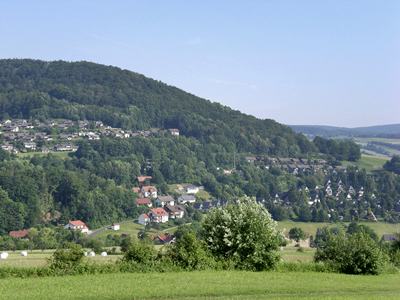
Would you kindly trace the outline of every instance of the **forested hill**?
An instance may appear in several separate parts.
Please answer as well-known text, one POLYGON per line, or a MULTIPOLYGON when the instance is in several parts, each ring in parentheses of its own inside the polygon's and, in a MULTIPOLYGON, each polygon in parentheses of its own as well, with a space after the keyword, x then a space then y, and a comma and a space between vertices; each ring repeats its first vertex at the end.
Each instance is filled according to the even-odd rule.
POLYGON ((288 127, 271 120, 261 120, 231 109, 225 106, 202 99, 179 89, 136 73, 110 66, 106 66, 88 62, 69 62, 59 61, 49 62, 25 59, 0 59, 0 118, 33 118, 37 119, 58 118, 77 120, 99 120, 110 126, 128 129, 167 128, 178 128, 183 135, 195 137, 201 141, 220 144, 229 149, 245 152, 292 156, 304 154, 314 150, 312 144, 300 134, 295 133, 288 127))

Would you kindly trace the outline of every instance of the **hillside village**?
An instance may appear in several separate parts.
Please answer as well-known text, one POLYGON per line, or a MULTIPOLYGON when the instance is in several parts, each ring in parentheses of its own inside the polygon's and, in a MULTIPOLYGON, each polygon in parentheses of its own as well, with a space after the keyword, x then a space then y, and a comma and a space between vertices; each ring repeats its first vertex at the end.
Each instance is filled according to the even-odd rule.
POLYGON ((16 154, 20 152, 38 152, 47 153, 52 151, 59 152, 71 151, 72 152, 77 150, 76 142, 81 139, 92 140, 99 140, 104 137, 124 138, 137 137, 147 137, 168 134, 172 136, 179 136, 179 130, 174 128, 166 130, 155 128, 137 131, 125 130, 104 125, 102 121, 76 121, 64 119, 50 119, 45 121, 21 119, 7 119, 0 122, 0 134, 1 148, 6 151, 16 154))

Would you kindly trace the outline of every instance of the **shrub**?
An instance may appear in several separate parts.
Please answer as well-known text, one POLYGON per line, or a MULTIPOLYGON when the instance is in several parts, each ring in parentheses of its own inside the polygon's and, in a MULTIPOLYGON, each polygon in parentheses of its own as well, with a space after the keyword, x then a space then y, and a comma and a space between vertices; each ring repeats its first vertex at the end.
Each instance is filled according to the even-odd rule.
POLYGON ((152 263, 156 257, 156 250, 155 250, 153 245, 144 241, 134 241, 136 242, 132 242, 125 252, 123 257, 123 261, 128 262, 134 262, 140 264, 144 264, 144 265, 152 263))
POLYGON ((232 260, 236 268, 250 270, 264 270, 274 268, 279 260, 278 248, 280 243, 280 235, 276 228, 276 222, 272 218, 268 211, 260 204, 251 199, 246 198, 235 204, 231 204, 224 208, 215 208, 206 216, 203 227, 203 233, 206 244, 211 253, 219 260, 232 260))
POLYGON ((189 231, 184 233, 177 239, 176 243, 171 246, 168 250, 167 255, 171 260, 174 264, 186 270, 201 270, 209 268, 214 266, 215 262, 210 255, 206 249, 202 241, 198 240, 194 232, 189 231))
POLYGON ((69 271, 75 269, 81 265, 84 257, 84 252, 81 246, 77 244, 70 244, 68 249, 58 249, 55 251, 50 259, 50 268, 54 270, 69 271))
POLYGON ((289 230, 289 237, 291 240, 295 240, 298 244, 300 241, 300 240, 304 240, 306 238, 306 234, 302 229, 298 227, 294 227, 289 230))
POLYGON ((319 247, 315 255, 315 261, 320 262, 325 262, 331 265, 340 272, 350 274, 380 274, 388 261, 387 257, 379 246, 371 237, 368 233, 360 231, 350 235, 346 235, 341 232, 337 234, 330 233, 327 238, 323 247, 319 247))

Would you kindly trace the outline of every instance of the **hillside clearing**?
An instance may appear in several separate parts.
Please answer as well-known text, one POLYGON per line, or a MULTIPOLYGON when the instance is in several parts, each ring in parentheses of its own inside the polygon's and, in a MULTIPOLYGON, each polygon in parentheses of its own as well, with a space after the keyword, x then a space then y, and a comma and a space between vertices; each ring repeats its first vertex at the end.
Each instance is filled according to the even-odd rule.
POLYGON ((298 273, 262 272, 258 273, 233 271, 206 272, 197 272, 157 273, 137 274, 115 274, 19 279, 0 279, 0 290, 2 299, 96 299, 221 299, 344 299, 397 299, 400 292, 400 275, 364 276, 357 276, 323 273, 298 273))
POLYGON ((382 168, 384 164, 390 158, 382 156, 367 155, 363 154, 360 160, 356 162, 351 162, 345 161, 341 163, 345 166, 352 166, 350 165, 356 166, 361 169, 364 169, 369 172, 376 170, 382 169, 382 168))

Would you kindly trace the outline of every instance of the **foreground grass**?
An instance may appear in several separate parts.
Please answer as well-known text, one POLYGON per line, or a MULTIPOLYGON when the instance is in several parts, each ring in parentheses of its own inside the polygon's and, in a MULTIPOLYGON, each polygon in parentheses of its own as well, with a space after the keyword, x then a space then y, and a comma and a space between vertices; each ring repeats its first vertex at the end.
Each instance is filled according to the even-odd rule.
POLYGON ((311 273, 290 272, 286 273, 274 272, 263 272, 259 273, 232 271, 208 272, 197 272, 159 273, 135 274, 116 274, 19 279, 0 279, 0 299, 7 299, 112 299, 252 299, 399 299, 400 291, 400 275, 362 276, 356 276, 326 273, 311 273))

